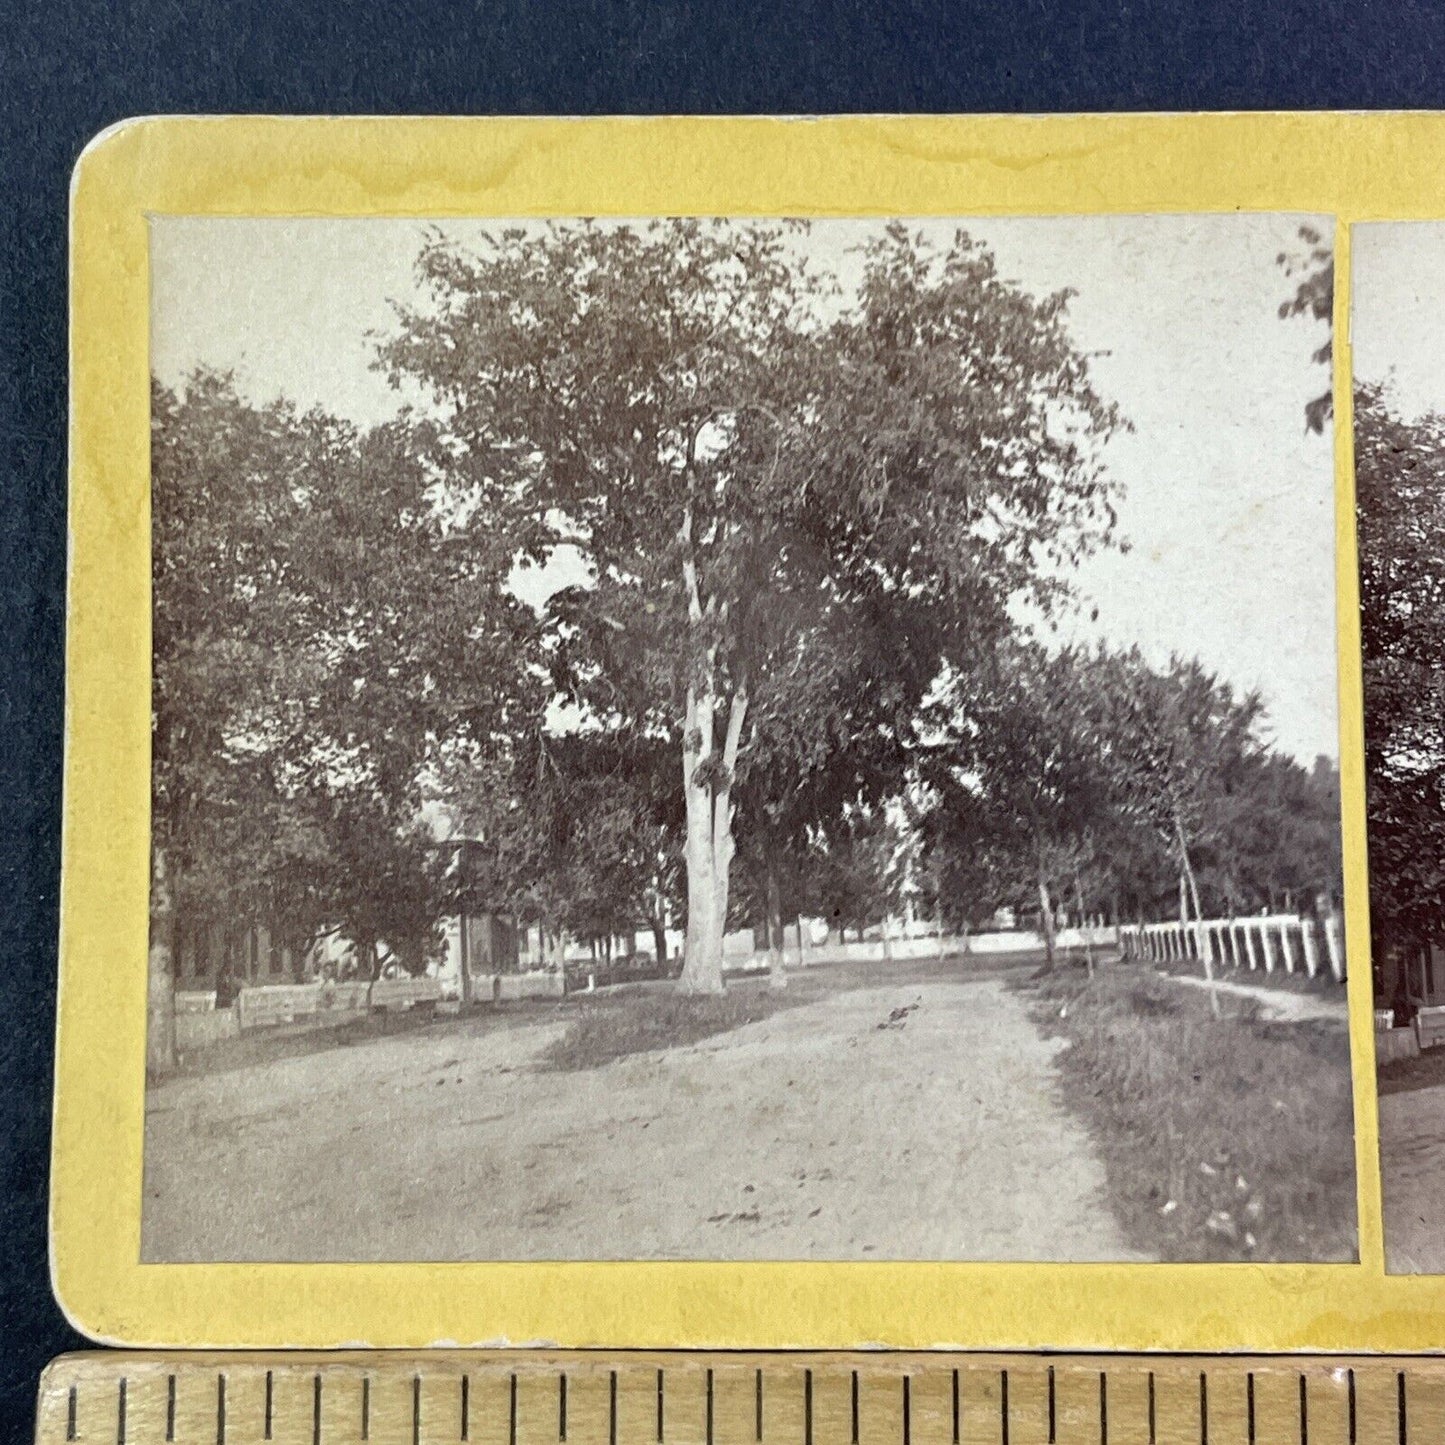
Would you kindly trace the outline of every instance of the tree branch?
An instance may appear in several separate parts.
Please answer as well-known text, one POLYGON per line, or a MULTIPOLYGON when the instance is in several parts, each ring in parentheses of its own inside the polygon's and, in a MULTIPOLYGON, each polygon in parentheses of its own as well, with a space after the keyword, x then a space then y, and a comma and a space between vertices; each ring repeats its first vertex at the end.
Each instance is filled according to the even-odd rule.
POLYGON ((684 549, 683 564, 683 574, 688 593, 688 608, 690 621, 695 624, 701 622, 703 613, 695 558, 692 551, 693 542, 692 537, 693 519, 691 501, 685 507, 683 520, 679 529, 678 538, 684 549))

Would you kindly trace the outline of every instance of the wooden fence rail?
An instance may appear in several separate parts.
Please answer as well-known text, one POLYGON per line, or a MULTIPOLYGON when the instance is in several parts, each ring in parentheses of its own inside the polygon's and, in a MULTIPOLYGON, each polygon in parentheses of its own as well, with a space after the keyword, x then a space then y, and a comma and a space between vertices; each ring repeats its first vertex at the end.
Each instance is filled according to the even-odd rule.
POLYGON ((1331 913, 1322 922, 1292 914, 1252 915, 1231 919, 1206 919, 1186 924, 1178 921, 1119 927, 1119 945, 1125 958, 1159 962, 1194 959, 1252 971, 1295 973, 1301 971, 1313 979, 1326 967, 1336 982, 1345 982, 1346 970, 1340 915, 1331 913))

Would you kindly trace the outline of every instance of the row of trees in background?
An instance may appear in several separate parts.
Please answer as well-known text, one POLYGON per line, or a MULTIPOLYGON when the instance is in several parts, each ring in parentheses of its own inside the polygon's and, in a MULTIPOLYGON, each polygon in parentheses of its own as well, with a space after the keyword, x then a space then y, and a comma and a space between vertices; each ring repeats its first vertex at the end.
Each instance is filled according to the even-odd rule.
POLYGON ((924 764, 932 804, 922 821, 945 914, 956 927, 979 922, 997 907, 1038 915, 1052 956, 1052 920, 1062 906, 1075 917, 1154 920, 1178 908, 1181 917, 1234 916, 1266 908, 1313 909, 1336 892, 1340 875, 1338 769, 1322 756, 1310 770, 1268 746, 1259 696, 1240 695, 1193 660, 1174 658, 1164 670, 1152 667, 1137 651, 1048 649, 1022 641, 999 653, 988 667, 949 692, 940 709, 939 730, 945 741, 924 764))
POLYGON ((371 959, 381 941, 419 968, 443 913, 469 900, 540 926, 544 938, 607 936, 686 917, 685 987, 720 988, 723 932, 734 919, 758 920, 776 952, 787 920, 809 914, 858 928, 908 904, 960 921, 1003 906, 1156 913, 1181 875, 1193 908, 1247 909, 1334 885, 1337 781, 1326 764, 1309 773, 1267 747, 1258 698, 1239 698, 1192 662, 1155 671, 1136 655, 1046 648, 1020 631, 1020 605, 1047 623, 1070 604, 1069 569, 1113 538, 1114 495, 1100 451, 1125 421, 1097 391, 1067 328, 1067 294, 1038 299, 1001 278, 988 251, 962 234, 942 253, 899 226, 868 244, 853 288, 810 270, 799 226, 681 222, 503 231, 477 254, 434 240, 418 259, 425 297, 379 345, 378 366, 430 404, 371 431, 238 397, 227 378, 204 373, 154 397, 156 895, 166 916, 264 917, 293 949, 339 927, 371 959), (440 798, 484 848, 480 868, 459 877, 422 823, 427 798, 440 798), (567 557, 569 580, 536 606, 520 601, 519 571, 567 557))

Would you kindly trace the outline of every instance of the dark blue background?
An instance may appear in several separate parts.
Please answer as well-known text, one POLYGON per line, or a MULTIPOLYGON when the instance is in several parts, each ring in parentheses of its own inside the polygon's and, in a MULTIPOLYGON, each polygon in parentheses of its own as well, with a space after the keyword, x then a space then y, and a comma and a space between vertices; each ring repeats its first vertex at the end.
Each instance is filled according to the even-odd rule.
POLYGON ((6 225, 0 250, 0 587, 4 607, 0 670, 0 1312, 0 1425, 7 1439, 27 1433, 36 1374, 49 1356, 76 1343, 49 1297, 44 1224, 52 1052, 62 708, 66 378, 65 256, 67 183, 73 160, 91 134, 126 115, 177 112, 550 113, 1167 110, 1445 107, 1445 10, 1431 3, 1225 0, 1148 4, 1133 0, 954 0, 953 4, 807 3, 606 3, 602 0, 379 4, 316 0, 234 0, 188 5, 151 0, 17 5, 0 5, 0 204, 6 225))

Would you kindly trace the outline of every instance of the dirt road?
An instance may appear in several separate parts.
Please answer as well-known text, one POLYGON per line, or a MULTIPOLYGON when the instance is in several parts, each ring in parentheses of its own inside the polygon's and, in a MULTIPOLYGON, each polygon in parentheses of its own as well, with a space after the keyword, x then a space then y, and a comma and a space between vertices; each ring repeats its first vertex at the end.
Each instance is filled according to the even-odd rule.
POLYGON ((1390 1273, 1445 1273, 1445 1197, 1439 1184, 1445 1168, 1445 1086, 1438 1086, 1382 1095, 1379 1101, 1384 1235, 1387 1269, 1390 1273))
POLYGON ((471 1021, 214 1075, 174 1079, 152 1091, 147 1123, 143 1257, 149 1261, 256 1260, 428 1260, 580 1258, 1115 1260, 1132 1258, 1102 1200, 1103 1171, 1083 1130, 1060 1101, 1054 1042, 1041 1039, 1020 998, 996 978, 963 978, 843 990, 693 1046, 634 1056, 579 1073, 542 1072, 533 1062, 565 1025, 555 1021, 492 1029, 471 1021))

